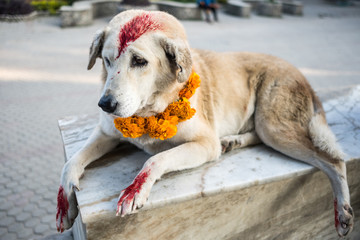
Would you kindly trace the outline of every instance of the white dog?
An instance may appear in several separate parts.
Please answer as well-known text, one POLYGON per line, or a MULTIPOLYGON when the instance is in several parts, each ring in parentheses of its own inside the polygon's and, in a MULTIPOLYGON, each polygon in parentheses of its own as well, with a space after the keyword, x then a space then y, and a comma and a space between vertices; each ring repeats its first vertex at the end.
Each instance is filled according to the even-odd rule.
POLYGON ((217 159, 223 152, 261 142, 289 156, 313 165, 323 171, 330 180, 334 192, 335 224, 339 236, 345 236, 351 231, 353 223, 353 212, 351 206, 343 154, 336 143, 336 139, 328 127, 323 109, 321 104, 303 75, 289 63, 268 55, 245 53, 218 53, 190 49, 182 26, 174 17, 162 12, 126 11, 114 17, 105 29, 96 33, 90 51, 89 70, 95 64, 96 58, 101 58, 103 63, 103 78, 104 84, 99 106, 103 109, 98 125, 83 148, 72 157, 65 165, 62 172, 58 200, 57 226, 60 232, 71 227, 78 212, 74 189, 79 189, 79 180, 88 164, 115 148, 121 140, 126 140, 153 155, 145 164, 131 185, 121 192, 116 213, 123 216, 131 213, 145 204, 154 183, 165 173, 196 167, 206 162, 217 159), (202 81, 200 87, 191 85, 192 80, 197 78, 196 72, 202 81), (173 103, 177 107, 184 105, 178 113, 169 111, 173 103), (184 100, 181 92, 186 89, 192 93, 184 100), (118 118, 123 120, 115 129, 114 120, 118 118), (179 116, 186 112, 186 117, 179 116))

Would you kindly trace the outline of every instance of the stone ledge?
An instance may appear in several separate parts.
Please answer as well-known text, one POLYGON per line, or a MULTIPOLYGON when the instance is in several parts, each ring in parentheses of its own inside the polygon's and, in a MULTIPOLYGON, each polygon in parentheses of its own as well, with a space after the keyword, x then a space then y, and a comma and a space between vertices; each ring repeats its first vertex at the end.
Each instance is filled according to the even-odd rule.
POLYGON ((240 1, 239 1, 232 0, 228 1, 225 7, 225 9, 226 13, 230 13, 229 14, 241 17, 249 18, 251 13, 251 8, 252 8, 250 4, 240 1))
POLYGON ((156 3, 160 11, 164 11, 176 17, 177 19, 182 20, 200 20, 202 19, 201 12, 197 5, 194 3, 182 3, 167 1, 160 1, 156 3))
POLYGON ((98 0, 96 1, 80 1, 74 2, 72 6, 63 6, 60 8, 61 24, 62 27, 81 26, 87 25, 91 24, 94 18, 116 15, 119 11, 119 7, 118 7, 122 0, 98 0))
MULTIPOLYGON (((77 219, 73 229, 75 239, 108 239, 226 239, 230 238, 241 239, 245 237, 249 239, 270 239, 278 237, 290 239, 338 239, 333 222, 332 191, 329 182, 325 175, 309 165, 289 158, 263 145, 236 150, 223 155, 218 161, 206 164, 195 169, 168 174, 155 184, 143 209, 134 214, 123 218, 114 216, 119 192, 129 185, 149 155, 128 144, 124 144, 115 151, 103 157, 86 168, 85 175, 80 181, 81 191, 76 193, 81 215, 77 219)), ((360 105, 357 104, 360 97, 360 85, 341 96, 328 100, 323 103, 328 122, 344 151, 348 156, 346 160, 352 205, 356 216, 360 215, 360 179, 358 175, 360 168, 360 118, 360 105)), ((67 160, 84 144, 97 122, 97 116, 82 116, 80 117, 70 117, 59 121, 67 160)), ((360 229, 356 227, 350 237, 357 240, 360 236, 360 229)), ((322 93, 326 96, 340 96, 335 94, 322 93)), ((360 220, 356 219, 355 226, 359 226, 360 220)))
POLYGON ((299 16, 302 16, 303 14, 303 5, 300 1, 286 0, 285 1, 283 0, 282 3, 282 12, 288 14, 299 16))
POLYGON ((14 15, 0 14, 0 21, 13 22, 26 21, 34 19, 34 18, 39 14, 35 11, 32 12, 28 14, 20 15, 14 15))
POLYGON ((272 3, 262 0, 243 0, 243 2, 250 4, 252 8, 252 10, 256 10, 258 14, 264 16, 277 17, 281 17, 283 13, 292 15, 301 16, 303 15, 303 5, 301 1, 291 0, 279 0, 274 3, 272 3))
POLYGON ((281 18, 282 16, 282 3, 280 2, 271 3, 269 2, 259 2, 257 8, 257 14, 263 16, 274 17, 281 18))

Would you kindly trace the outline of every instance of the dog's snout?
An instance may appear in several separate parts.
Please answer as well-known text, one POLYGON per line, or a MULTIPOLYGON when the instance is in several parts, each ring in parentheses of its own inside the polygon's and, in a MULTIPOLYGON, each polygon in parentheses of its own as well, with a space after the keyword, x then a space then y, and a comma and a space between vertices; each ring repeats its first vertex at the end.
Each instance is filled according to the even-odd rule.
POLYGON ((99 107, 103 109, 102 110, 109 113, 113 113, 115 110, 118 104, 114 96, 110 94, 102 97, 101 98, 98 104, 99 107))

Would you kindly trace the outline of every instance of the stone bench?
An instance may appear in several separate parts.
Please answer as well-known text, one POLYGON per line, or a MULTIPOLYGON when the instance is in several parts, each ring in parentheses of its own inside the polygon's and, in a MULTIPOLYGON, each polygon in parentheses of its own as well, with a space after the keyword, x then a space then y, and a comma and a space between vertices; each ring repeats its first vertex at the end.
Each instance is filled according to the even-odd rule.
MULTIPOLYGON (((74 239, 228 239, 337 239, 334 223, 333 199, 330 183, 325 175, 310 165, 291 159, 261 144, 256 146, 235 150, 221 156, 219 160, 194 169, 168 174, 154 185, 147 203, 136 213, 122 218, 115 216, 117 202, 120 191, 128 186, 149 156, 128 143, 86 167, 85 176, 80 180, 80 191, 76 193, 80 213, 73 228, 74 239)), ((328 99, 323 103, 329 124, 343 149, 348 156, 346 160, 348 179, 351 195, 351 201, 355 216, 360 216, 360 117, 360 106, 357 102, 360 98, 360 85, 341 95, 335 93, 325 93, 328 99)), ((96 115, 77 116, 61 119, 59 123, 67 161, 84 143, 98 121, 96 115)), ((352 239, 360 239, 360 218, 355 217, 354 230, 350 235, 352 239)))
POLYGON ((303 14, 303 4, 299 1, 287 0, 283 0, 282 3, 282 12, 288 14, 300 16, 304 15, 303 14))
POLYGON ((160 11, 164 11, 176 17, 177 19, 182 20, 201 20, 202 18, 201 12, 196 3, 183 3, 167 1, 160 1, 156 3, 160 11))
POLYGON ((275 17, 281 18, 282 16, 282 3, 279 1, 278 1, 274 3, 262 1, 258 3, 257 8, 257 14, 262 16, 275 17))
POLYGON ((61 25, 62 27, 81 26, 88 25, 92 23, 93 19, 106 16, 112 16, 116 15, 119 11, 119 5, 122 0, 99 0, 95 1, 80 1, 74 2, 72 6, 62 6, 60 9, 61 25))
POLYGON ((252 10, 256 10, 259 15, 275 17, 281 17, 283 13, 293 15, 302 16, 303 14, 303 5, 301 1, 291 0, 280 0, 275 3, 271 3, 264 0, 243 0, 243 3, 244 2, 251 5, 252 9, 252 10))
POLYGON ((242 17, 249 18, 251 13, 251 5, 242 1, 231 0, 229 1, 228 1, 225 7, 225 11, 230 14, 233 15, 242 17))

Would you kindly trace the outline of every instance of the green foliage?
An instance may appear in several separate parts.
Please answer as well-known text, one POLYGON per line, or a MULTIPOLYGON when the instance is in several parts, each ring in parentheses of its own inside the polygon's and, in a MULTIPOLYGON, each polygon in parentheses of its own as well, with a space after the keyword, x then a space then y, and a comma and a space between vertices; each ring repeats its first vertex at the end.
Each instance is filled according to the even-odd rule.
POLYGON ((32 6, 38 11, 47 11, 51 14, 53 15, 57 13, 57 11, 60 7, 64 5, 68 5, 68 1, 60 0, 33 0, 31 3, 32 6))

